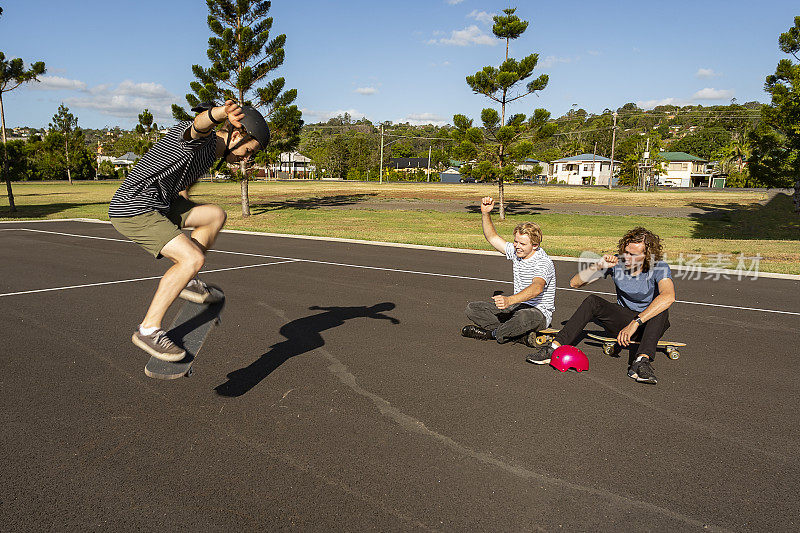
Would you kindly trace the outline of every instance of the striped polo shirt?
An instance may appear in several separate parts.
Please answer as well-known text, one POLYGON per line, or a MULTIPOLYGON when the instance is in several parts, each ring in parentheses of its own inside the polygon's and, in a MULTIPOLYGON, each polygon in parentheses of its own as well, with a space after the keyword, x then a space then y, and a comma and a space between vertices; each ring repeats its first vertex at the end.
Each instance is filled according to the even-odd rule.
POLYGON ((535 307, 541 311, 546 319, 549 328, 555 308, 556 277, 554 264, 547 254, 542 248, 538 248, 530 258, 522 259, 516 256, 514 245, 510 242, 506 242, 505 250, 507 259, 511 260, 513 264, 514 294, 518 293, 532 284, 534 277, 542 278, 545 282, 545 288, 538 296, 522 303, 535 307))
POLYGON ((138 162, 113 196, 109 206, 109 217, 130 217, 153 211, 165 212, 177 197, 179 192, 189 188, 193 184, 212 166, 216 159, 216 135, 212 134, 207 137, 188 141, 184 140, 183 135, 192 125, 192 121, 184 121, 171 128, 166 136, 159 140, 138 162))

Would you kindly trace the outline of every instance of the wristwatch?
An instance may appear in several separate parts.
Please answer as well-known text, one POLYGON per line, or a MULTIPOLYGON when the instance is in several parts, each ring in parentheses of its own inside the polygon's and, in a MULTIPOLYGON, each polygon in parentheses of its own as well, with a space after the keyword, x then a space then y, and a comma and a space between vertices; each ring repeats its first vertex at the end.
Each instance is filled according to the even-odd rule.
POLYGON ((643 323, 640 317, 638 315, 635 319, 639 326, 642 326, 643 324, 643 323))

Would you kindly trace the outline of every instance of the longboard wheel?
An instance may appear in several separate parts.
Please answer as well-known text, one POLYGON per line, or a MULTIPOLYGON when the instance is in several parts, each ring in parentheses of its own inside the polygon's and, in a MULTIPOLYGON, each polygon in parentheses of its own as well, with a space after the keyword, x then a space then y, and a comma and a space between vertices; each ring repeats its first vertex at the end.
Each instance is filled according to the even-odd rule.
POLYGON ((667 349, 667 355, 669 359, 674 360, 675 360, 679 359, 680 355, 680 354, 679 350, 669 347, 667 349))
POLYGON ((603 353, 606 355, 613 355, 615 345, 612 343, 604 343, 603 348, 603 353))
POLYGON ((542 346, 546 344, 548 340, 548 336, 546 335, 540 335, 535 337, 535 344, 538 346, 542 346))

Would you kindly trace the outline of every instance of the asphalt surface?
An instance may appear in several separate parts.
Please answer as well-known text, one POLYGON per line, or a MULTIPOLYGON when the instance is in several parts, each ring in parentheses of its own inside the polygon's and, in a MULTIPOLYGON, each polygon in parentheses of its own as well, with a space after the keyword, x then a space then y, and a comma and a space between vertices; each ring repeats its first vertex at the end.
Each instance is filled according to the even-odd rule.
MULTIPOLYGON (((592 340, 580 344, 591 360, 589 372, 566 373, 525 363, 526 347, 460 338, 466 302, 490 297, 496 289, 512 293, 510 265, 501 257, 250 235, 221 234, 215 248, 233 253, 210 253, 205 268, 204 280, 224 287, 227 299, 221 326, 212 333, 195 364, 194 376, 169 382, 147 378, 142 371, 148 357, 129 341, 167 265, 120 238, 110 225, 78 222, 0 224, 0 300, 3 322, 0 338, 1 441, 0 518, 3 530, 220 530, 224 529, 516 531, 544 530, 683 531, 703 530, 796 531, 800 523, 797 397, 800 281, 776 279, 740 280, 676 280, 679 301, 672 307, 667 338, 689 343, 676 362, 661 353, 654 364, 659 385, 641 385, 626 377, 627 357, 607 357, 592 340), (697 302, 762 309, 752 310, 701 305, 697 302)), ((558 290, 555 324, 567 319, 587 292, 558 290)), ((565 287, 577 264, 557 261, 558 288, 565 287)), ((609 293, 612 282, 602 279, 589 289, 609 293)))

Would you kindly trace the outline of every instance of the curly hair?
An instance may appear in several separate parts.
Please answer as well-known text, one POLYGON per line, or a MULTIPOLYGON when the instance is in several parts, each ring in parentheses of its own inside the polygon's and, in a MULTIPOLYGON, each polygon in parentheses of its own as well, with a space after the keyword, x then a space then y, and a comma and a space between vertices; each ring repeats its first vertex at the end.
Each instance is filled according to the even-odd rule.
POLYGON ((531 222, 522 222, 514 228, 513 234, 527 235, 535 246, 540 246, 542 241, 542 230, 538 224, 531 222))
POLYGON ((662 245, 659 236, 642 227, 637 227, 630 230, 619 240, 618 247, 618 253, 623 254, 627 246, 632 243, 645 243, 645 258, 643 266, 643 272, 648 271, 654 263, 662 259, 663 255, 662 245))

